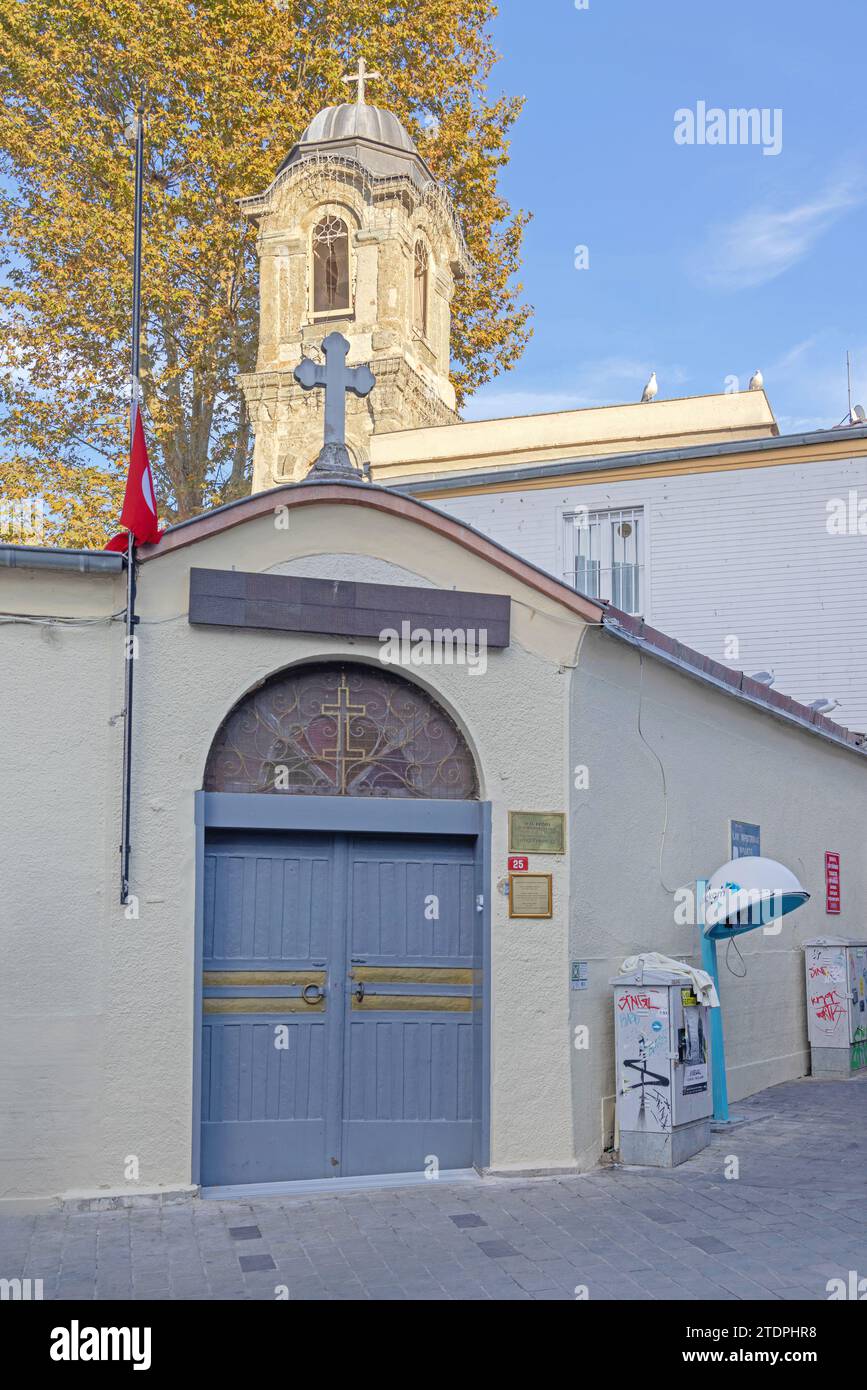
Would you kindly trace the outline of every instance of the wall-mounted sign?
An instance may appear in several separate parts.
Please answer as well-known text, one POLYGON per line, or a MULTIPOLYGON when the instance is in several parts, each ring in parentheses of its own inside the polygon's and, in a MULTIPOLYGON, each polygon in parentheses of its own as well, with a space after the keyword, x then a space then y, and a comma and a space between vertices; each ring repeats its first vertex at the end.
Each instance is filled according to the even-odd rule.
POLYGON ((529 869, 529 862, 527 856, 510 855, 508 858, 508 870, 510 873, 525 872, 529 869))
POLYGON ((509 816, 509 854, 545 853, 550 854, 565 854, 565 814, 556 812, 510 811, 509 816))
POLYGON ((416 587, 265 573, 192 568, 190 572, 188 619, 191 624, 316 633, 350 637, 368 636, 381 638, 385 627, 402 634, 404 622, 410 632, 417 627, 466 636, 468 629, 485 631, 487 649, 510 647, 511 599, 509 595, 416 587))
POLYGON ((826 903, 826 914, 839 915, 841 910, 840 857, 839 853, 831 852, 825 852, 826 903))
POLYGON ((510 875, 509 885, 509 918, 551 918, 553 909, 552 884, 552 874, 529 874, 523 873, 519 875, 510 875))
POLYGON ((576 961, 572 960, 571 965, 570 987, 572 991, 578 991, 587 989, 588 985, 588 962, 584 961, 576 961))
POLYGON ((734 860, 744 857, 759 857, 761 853, 761 834, 759 825, 730 819, 731 854, 730 859, 734 860))

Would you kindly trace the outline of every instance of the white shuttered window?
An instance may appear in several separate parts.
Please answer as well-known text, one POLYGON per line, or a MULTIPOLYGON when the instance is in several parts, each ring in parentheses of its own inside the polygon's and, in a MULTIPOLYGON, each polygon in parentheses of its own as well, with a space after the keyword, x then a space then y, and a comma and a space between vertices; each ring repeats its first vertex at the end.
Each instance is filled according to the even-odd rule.
POLYGON ((567 567, 564 578, 579 591, 592 598, 605 599, 629 614, 639 614, 643 612, 644 528, 643 508, 603 511, 580 509, 566 516, 566 541, 565 552, 567 567))

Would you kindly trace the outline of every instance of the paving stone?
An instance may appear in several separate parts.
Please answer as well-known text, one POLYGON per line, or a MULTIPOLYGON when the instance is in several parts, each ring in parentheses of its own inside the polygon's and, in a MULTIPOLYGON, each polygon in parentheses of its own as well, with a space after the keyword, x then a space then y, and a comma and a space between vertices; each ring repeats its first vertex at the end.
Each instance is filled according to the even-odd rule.
POLYGON ((251 1255, 238 1257, 241 1269, 245 1272, 252 1271, 259 1271, 276 1269, 275 1263, 271 1255, 251 1255))
POLYGON ((733 1253, 733 1247, 713 1236, 706 1236, 696 1237, 688 1235, 684 1238, 707 1254, 728 1252, 733 1253))
POLYGON ((291 1301, 574 1301, 576 1287, 587 1286, 591 1300, 826 1300, 828 1279, 855 1269, 867 1276, 867 1084, 825 1083, 820 1087, 806 1081, 785 1084, 737 1105, 749 1122, 729 1136, 714 1135, 710 1147, 674 1170, 601 1168, 587 1174, 527 1180, 492 1179, 469 1189, 442 1182, 404 1190, 363 1191, 238 1202, 189 1201, 161 1211, 55 1212, 0 1219, 0 1276, 43 1278, 45 1299, 274 1299, 277 1286, 287 1286, 291 1301), (724 1160, 732 1152, 740 1159, 740 1177, 727 1181, 724 1160))
POLYGON ((676 1224, 683 1224, 685 1220, 685 1216, 672 1213, 659 1208, 646 1208, 643 1213, 646 1218, 656 1223, 665 1225, 676 1224))
POLYGON ((505 1258, 517 1256, 519 1252, 507 1242, 502 1240, 479 1241, 478 1247, 484 1254, 490 1258, 505 1258))

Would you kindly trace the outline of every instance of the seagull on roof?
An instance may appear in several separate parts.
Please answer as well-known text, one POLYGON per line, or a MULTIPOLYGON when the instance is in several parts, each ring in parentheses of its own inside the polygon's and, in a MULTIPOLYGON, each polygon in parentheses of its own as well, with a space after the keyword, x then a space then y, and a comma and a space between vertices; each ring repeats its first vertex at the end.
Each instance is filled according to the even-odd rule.
POLYGON ((650 376, 643 390, 641 398, 642 403, 650 402, 655 398, 658 392, 658 385, 655 371, 652 371, 650 376))
POLYGON ((757 368, 749 382, 749 390, 759 390, 763 389, 764 383, 762 372, 757 368))
POLYGON ((828 699, 825 696, 811 702, 809 708, 819 714, 827 714, 839 707, 840 702, 835 699, 828 699))

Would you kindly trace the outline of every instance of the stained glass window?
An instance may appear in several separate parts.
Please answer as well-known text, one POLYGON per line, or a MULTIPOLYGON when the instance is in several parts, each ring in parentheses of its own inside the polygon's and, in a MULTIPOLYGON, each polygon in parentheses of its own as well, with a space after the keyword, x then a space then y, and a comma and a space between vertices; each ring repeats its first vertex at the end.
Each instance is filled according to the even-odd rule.
POLYGON ((398 676, 375 667, 330 664, 298 667, 276 675, 245 697, 230 713, 217 733, 207 761, 203 788, 208 791, 311 794, 473 800, 478 794, 474 762, 465 740, 452 720, 425 691, 398 676))

